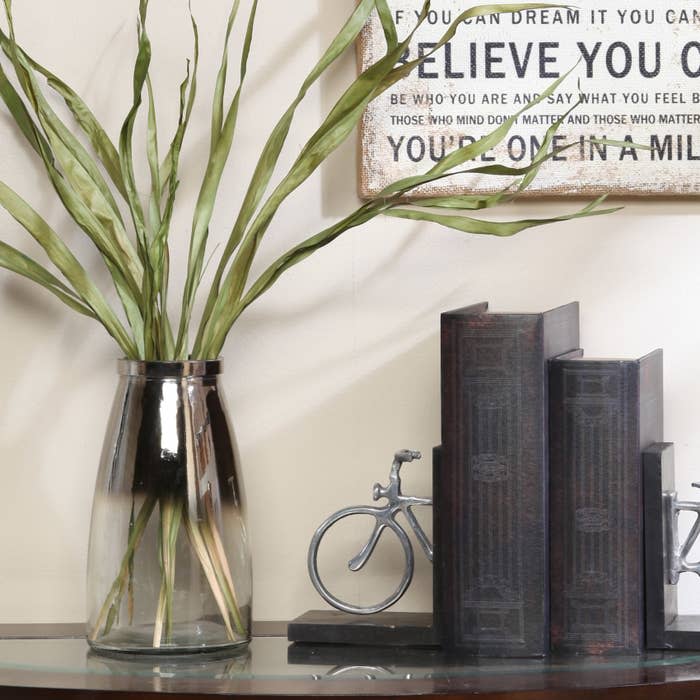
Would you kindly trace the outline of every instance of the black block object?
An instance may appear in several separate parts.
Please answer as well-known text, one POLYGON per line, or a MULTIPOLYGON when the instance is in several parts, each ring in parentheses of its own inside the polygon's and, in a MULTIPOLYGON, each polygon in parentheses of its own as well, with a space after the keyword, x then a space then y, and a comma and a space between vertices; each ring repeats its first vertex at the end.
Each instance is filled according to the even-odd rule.
POLYGON ((442 450, 436 511, 439 515, 435 537, 438 586, 438 625, 443 648, 481 656, 521 657, 544 656, 549 650, 547 475, 548 471, 547 360, 579 348, 579 307, 577 302, 545 313, 527 314, 489 313, 485 303, 442 314, 442 450))
POLYGON ((556 359, 550 362, 550 512, 551 642, 553 651, 576 653, 635 653, 644 649, 644 556, 642 478, 642 451, 663 438, 663 356, 660 350, 638 360, 556 359))
POLYGON ((645 549, 646 613, 646 644, 649 649, 700 650, 700 615, 678 615, 677 586, 667 583, 665 557, 671 552, 666 552, 664 544, 666 540, 662 493, 675 493, 674 448, 673 443, 659 443, 650 446, 643 454, 644 482, 644 527, 645 549))
MULTIPOLYGON (((393 673, 387 669, 430 669, 439 664, 445 664, 451 661, 439 647, 411 646, 383 646, 299 643, 292 643, 287 650, 287 660, 289 664, 300 665, 328 666, 343 669, 354 666, 360 666, 372 668, 386 667, 388 676, 393 673)), ((382 678, 383 674, 379 671, 378 678, 382 678)), ((326 675, 334 675, 331 670, 326 675)))
POLYGON ((383 612, 367 616, 350 614, 338 611, 325 610, 321 611, 309 611, 288 624, 288 641, 299 643, 357 645, 366 646, 394 646, 399 647, 436 646, 437 642, 432 613, 419 613, 383 612))

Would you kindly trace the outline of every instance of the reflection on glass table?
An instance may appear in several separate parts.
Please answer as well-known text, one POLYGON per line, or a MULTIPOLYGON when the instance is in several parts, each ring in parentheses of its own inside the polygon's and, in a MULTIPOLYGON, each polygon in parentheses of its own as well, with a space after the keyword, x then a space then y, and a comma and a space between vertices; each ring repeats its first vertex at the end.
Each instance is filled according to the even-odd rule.
POLYGON ((630 693, 614 697, 635 699, 648 697, 642 689, 647 686, 652 699, 653 685, 681 683, 686 692, 692 687, 700 698, 700 653, 652 653, 637 657, 578 657, 547 659, 450 659, 437 649, 403 649, 292 645, 282 636, 255 637, 247 651, 233 655, 194 655, 179 657, 104 655, 92 652, 83 638, 33 639, 0 639, 0 698, 15 698, 16 689, 29 687, 75 689, 75 697, 90 690, 113 690, 126 695, 135 692, 177 692, 203 695, 220 693, 314 695, 432 694, 493 693, 529 691, 525 698, 547 698, 550 692, 578 692, 582 689, 628 687, 630 693))

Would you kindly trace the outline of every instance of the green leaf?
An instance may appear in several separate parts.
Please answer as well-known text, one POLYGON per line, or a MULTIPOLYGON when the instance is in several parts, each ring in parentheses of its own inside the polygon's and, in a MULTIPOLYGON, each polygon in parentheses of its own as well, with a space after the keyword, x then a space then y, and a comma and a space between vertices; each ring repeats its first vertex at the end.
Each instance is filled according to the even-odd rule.
POLYGON ((601 197, 575 213, 549 218, 502 222, 488 221, 461 216, 453 216, 417 210, 399 209, 393 209, 385 212, 385 215, 415 221, 425 221, 439 224, 446 227, 466 233, 492 235, 502 237, 508 237, 530 228, 579 218, 609 214, 620 210, 621 207, 605 209, 597 209, 606 197, 601 197))
POLYGON ((51 228, 20 196, 0 181, 0 204, 42 247, 50 259, 62 273, 82 300, 91 308, 95 315, 116 341, 128 357, 136 358, 136 349, 128 335, 97 287, 93 284, 85 270, 58 235, 51 228))
POLYGON ((187 75, 180 87, 181 103, 189 85, 189 93, 187 99, 187 105, 183 115, 182 108, 176 134, 170 146, 169 151, 161 167, 161 181, 164 187, 169 183, 171 174, 175 172, 175 180, 177 180, 177 168, 182 145, 192 112, 197 91, 197 79, 199 60, 199 35, 198 26, 190 10, 190 17, 194 41, 194 45, 191 78, 190 74, 190 61, 187 61, 187 75))
POLYGON ((240 0, 235 0, 229 15, 224 42, 224 47, 215 86, 212 114, 210 154, 212 158, 221 135, 224 119, 224 101, 227 78, 229 58, 229 45, 231 33, 237 16, 240 4, 240 0))
POLYGON ((144 269, 142 288, 142 296, 144 300, 144 335, 145 359, 156 359, 155 334, 155 314, 153 306, 154 292, 154 275, 150 255, 150 242, 142 205, 135 180, 133 153, 133 133, 136 119, 142 103, 142 94, 147 81, 151 58, 151 46, 146 30, 148 0, 140 0, 138 30, 138 51, 133 73, 133 97, 132 106, 125 119, 120 133, 119 148, 120 162, 132 219, 136 233, 139 253, 144 269))
POLYGON ((162 221, 160 208, 162 199, 162 185, 160 177, 160 169, 156 111, 152 83, 150 78, 147 74, 146 82, 148 101, 147 135, 146 142, 147 157, 151 179, 151 195, 149 203, 149 215, 152 234, 155 237, 160 229, 162 221))
MULTIPOLYGON (((57 76, 36 61, 22 49, 18 47, 20 56, 37 72, 45 78, 49 86, 62 98, 91 145, 114 185, 126 199, 126 192, 122 178, 118 152, 108 136, 93 113, 78 94, 68 85, 57 76)), ((9 39, 0 29, 0 45, 7 56, 11 56, 9 39)))
POLYGON ((14 248, 0 241, 0 266, 32 281, 40 285, 52 293, 72 309, 79 313, 94 319, 96 318, 94 313, 78 299, 74 292, 38 263, 14 248))
POLYGON ((22 99, 10 81, 0 65, 0 97, 8 108, 13 118, 27 140, 35 151, 39 153, 42 148, 48 148, 48 146, 33 121, 33 120, 22 99), (40 139, 44 142, 40 144, 40 139))
MULTIPOLYGON (((340 235, 351 229, 362 225, 389 209, 391 203, 375 201, 366 204, 345 218, 299 244, 286 253, 268 268, 252 286, 236 309, 236 318, 248 306, 272 286, 286 270, 305 259, 315 252, 336 240, 340 235)), ((225 339, 225 333, 220 333, 213 344, 213 352, 218 354, 225 339)))
POLYGON ((501 143, 521 115, 546 99, 558 89, 562 82, 568 78, 571 72, 568 72, 555 81, 538 96, 506 120, 493 131, 475 142, 467 145, 449 154, 425 174, 407 177, 397 181, 386 187, 378 196, 383 197, 389 196, 399 191, 412 189, 426 182, 426 177, 441 176, 466 162, 479 157, 501 143))
POLYGON ((378 15, 380 19, 387 44, 387 50, 392 51, 395 49, 399 42, 397 34, 397 30, 389 7, 386 0, 376 0, 376 7, 378 15))
MULTIPOLYGON (((187 336, 196 292, 199 285, 206 250, 209 228, 217 195, 223 172, 231 150, 237 124, 241 94, 246 76, 258 5, 258 0, 253 0, 242 50, 239 85, 227 113, 213 151, 209 160, 196 205, 193 220, 187 271, 176 350, 176 356, 186 355, 187 336)), ((235 18, 237 0, 232 13, 235 18)))
POLYGON ((143 264, 146 270, 149 266, 147 237, 143 208, 139 198, 135 180, 133 156, 133 132, 136 120, 142 101, 142 94, 147 79, 151 58, 151 45, 145 29, 145 25, 147 14, 148 0, 140 0, 140 8, 138 30, 138 51, 133 74, 133 97, 132 106, 125 119, 120 133, 119 152, 121 169, 134 226, 136 230, 143 264))

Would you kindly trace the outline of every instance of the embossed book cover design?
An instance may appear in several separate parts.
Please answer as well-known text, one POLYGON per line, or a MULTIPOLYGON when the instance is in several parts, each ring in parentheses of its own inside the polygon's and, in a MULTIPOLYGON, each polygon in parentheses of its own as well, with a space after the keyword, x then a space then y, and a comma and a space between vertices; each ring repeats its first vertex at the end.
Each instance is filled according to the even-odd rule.
POLYGON ((436 548, 440 553, 438 603, 441 638, 446 648, 460 648, 476 654, 508 656, 542 656, 549 648, 548 594, 547 471, 548 449, 547 426, 547 359, 579 347, 577 303, 543 314, 488 314, 486 303, 442 315, 443 450, 440 468, 437 509, 439 514, 436 548))
POLYGON ((663 438, 662 377, 662 352, 658 351, 639 360, 566 359, 551 361, 551 632, 553 650, 590 653, 637 652, 644 648, 644 561, 642 479, 642 450, 663 438))

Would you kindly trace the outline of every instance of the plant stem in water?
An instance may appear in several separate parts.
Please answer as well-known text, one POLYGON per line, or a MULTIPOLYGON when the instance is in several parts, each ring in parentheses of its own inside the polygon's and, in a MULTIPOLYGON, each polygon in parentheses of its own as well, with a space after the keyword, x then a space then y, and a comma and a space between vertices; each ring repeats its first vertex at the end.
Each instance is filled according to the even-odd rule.
POLYGON ((93 640, 97 638, 100 629, 104 623, 103 635, 108 634, 117 617, 122 598, 128 585, 130 562, 142 538, 157 501, 156 497, 148 495, 145 500, 130 532, 126 551, 121 564, 119 572, 106 598, 94 627, 89 635, 89 639, 93 640))
POLYGON ((211 560, 204 540, 198 524, 192 519, 191 514, 187 512, 184 517, 185 526, 193 548, 199 559, 209 584, 225 625, 229 638, 233 640, 236 638, 231 625, 230 617, 225 597, 220 585, 211 560))
POLYGON ((179 502, 172 498, 163 498, 160 503, 161 517, 161 536, 159 545, 161 560, 161 572, 162 576, 159 600, 154 628, 153 648, 161 648, 164 630, 166 644, 172 641, 173 614, 173 601, 175 582, 175 568, 177 539, 182 519, 184 504, 179 502))

